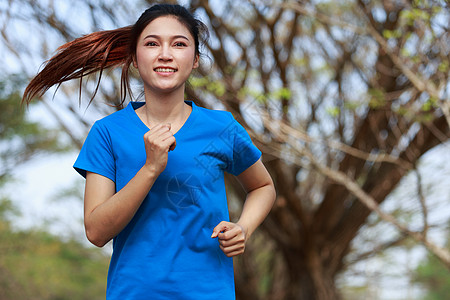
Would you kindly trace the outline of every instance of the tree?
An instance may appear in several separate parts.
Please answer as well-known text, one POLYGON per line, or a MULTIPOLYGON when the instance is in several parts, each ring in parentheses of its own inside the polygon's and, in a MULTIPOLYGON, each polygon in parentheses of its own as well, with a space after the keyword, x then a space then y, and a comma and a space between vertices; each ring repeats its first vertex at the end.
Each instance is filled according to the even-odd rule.
MULTIPOLYGON (((433 18, 443 11, 442 2, 433 2, 431 7, 419 1, 403 5, 380 2, 329 2, 297 4, 274 0, 270 6, 254 1, 233 11, 231 3, 226 4, 222 15, 218 16, 206 1, 197 1, 211 20, 217 47, 211 47, 217 72, 210 77, 212 82, 221 81, 224 91, 233 91, 222 95, 215 93, 230 111, 234 111, 248 127, 258 122, 263 124, 264 129, 254 130, 254 136, 265 153, 272 155, 267 163, 275 179, 279 195, 279 203, 265 224, 264 230, 275 242, 276 248, 283 260, 288 275, 285 299, 335 299, 339 297, 335 284, 336 277, 344 266, 345 258, 352 249, 352 242, 373 210, 384 220, 394 224, 400 231, 423 243, 449 266, 449 252, 430 244, 426 236, 428 226, 426 215, 422 232, 415 232, 380 210, 379 206, 425 152, 448 139, 449 129, 444 110, 439 109, 448 102, 448 79, 447 54, 445 30, 433 18), (225 51, 230 40, 238 50, 227 55, 225 51), (256 100, 263 103, 257 106, 248 103, 256 100)), ((275 288, 278 284, 276 278, 272 283, 275 288)), ((241 282, 249 282, 244 276, 241 282)))
POLYGON ((19 231, 13 228, 9 220, 14 210, 11 200, 3 198, 0 203, 0 298, 6 300, 17 300, 34 299, 39 300, 62 299, 72 300, 79 299, 104 299, 106 287, 106 278, 108 259, 107 255, 98 249, 88 248, 80 242, 73 239, 65 241, 44 231, 33 229, 19 231))
POLYGON ((41 124, 27 120, 25 108, 20 105, 21 96, 18 90, 19 78, 12 76, 7 80, 0 80, 0 176, 0 184, 4 183, 10 174, 12 169, 40 154, 63 151, 68 149, 58 138, 58 131, 44 128, 41 124))
MULTIPOLYGON (((340 295, 335 280, 353 263, 401 242, 406 236, 423 245, 446 265, 450 267, 450 254, 429 238, 428 232, 435 224, 430 224, 428 218, 431 208, 421 193, 418 184, 416 201, 420 204, 422 221, 419 227, 380 208, 405 175, 416 171, 418 160, 431 149, 447 142, 450 134, 449 123, 448 5, 443 1, 281 1, 221 1, 193 0, 187 4, 203 18, 211 30, 211 39, 207 46, 212 65, 205 65, 191 81, 188 97, 207 107, 228 109, 248 129, 257 144, 265 154, 263 158, 275 181, 278 193, 276 205, 245 255, 238 260, 236 276, 238 297, 242 299, 338 299, 340 295), (382 222, 394 225, 399 232, 388 240, 375 238, 373 248, 367 251, 352 242, 363 232, 374 213, 382 222), (263 245, 269 245, 269 249, 252 254, 263 245)), ((62 41, 76 36, 76 26, 65 22, 64 13, 53 7, 42 9, 42 1, 15 1, 10 6, 21 5, 30 8, 29 22, 36 22, 39 28, 62 41)), ((113 9, 105 3, 84 1, 90 31, 99 29, 99 20, 113 27, 129 25, 139 15, 124 17, 124 11, 135 12, 132 6, 127 10, 113 9)), ((118 81, 106 79, 99 96, 112 104, 117 102, 118 81)), ((72 96, 72 101, 63 102, 87 128, 92 122, 81 116, 72 96)), ((232 187, 230 195, 243 200, 242 191, 233 178, 229 178, 232 187)), ((4 27, 3 38, 13 45, 11 33, 4 27)), ((90 109, 105 113, 106 109, 94 102, 90 109)), ((71 85, 62 86, 62 92, 74 93, 71 85)), ((36 53, 20 53, 19 56, 35 57, 36 53)))
MULTIPOLYGON (((107 255, 95 249, 88 249, 78 241, 71 239, 65 241, 42 230, 33 229, 25 230, 17 230, 11 224, 15 215, 19 214, 12 201, 3 192, 0 196, 0 298, 6 300, 35 299, 39 300, 52 299, 103 299, 105 292, 105 281, 107 266, 107 255)), ((17 89, 17 84, 20 80, 12 76, 7 80, 0 81, 0 185, 5 185, 12 178, 11 173, 14 168, 36 158, 40 155, 59 152, 70 149, 60 141, 60 131, 43 128, 42 124, 28 120, 25 108, 20 105, 21 96, 17 89)))

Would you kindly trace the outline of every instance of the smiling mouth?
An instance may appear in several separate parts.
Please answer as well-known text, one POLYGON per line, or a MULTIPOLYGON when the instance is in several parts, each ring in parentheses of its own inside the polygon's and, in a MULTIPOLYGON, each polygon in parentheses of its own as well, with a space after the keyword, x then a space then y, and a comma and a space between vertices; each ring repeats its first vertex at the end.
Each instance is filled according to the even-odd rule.
POLYGON ((177 71, 176 69, 168 68, 155 68, 154 70, 155 72, 166 73, 173 73, 177 71))

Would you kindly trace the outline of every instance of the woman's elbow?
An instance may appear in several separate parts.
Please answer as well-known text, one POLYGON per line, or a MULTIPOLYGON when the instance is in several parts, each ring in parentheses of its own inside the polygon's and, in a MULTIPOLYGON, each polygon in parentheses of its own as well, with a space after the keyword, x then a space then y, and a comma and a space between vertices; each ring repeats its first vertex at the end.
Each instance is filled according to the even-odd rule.
POLYGON ((89 241, 89 242, 98 247, 101 248, 107 244, 109 240, 105 239, 102 235, 94 230, 90 229, 86 226, 85 225, 85 230, 86 236, 89 241))
POLYGON ((262 185, 266 192, 267 194, 268 192, 269 197, 274 199, 275 201, 276 195, 276 189, 273 181, 271 177, 269 176, 268 176, 262 185))
POLYGON ((272 205, 275 203, 277 196, 276 188, 275 187, 273 182, 271 180, 270 184, 268 184, 266 189, 268 194, 268 198, 271 199, 272 205))

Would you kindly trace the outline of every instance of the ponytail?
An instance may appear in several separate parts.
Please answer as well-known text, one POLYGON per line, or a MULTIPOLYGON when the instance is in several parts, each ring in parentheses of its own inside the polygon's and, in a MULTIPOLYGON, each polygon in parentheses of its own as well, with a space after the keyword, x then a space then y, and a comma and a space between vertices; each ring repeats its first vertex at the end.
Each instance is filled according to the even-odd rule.
POLYGON ((44 67, 31 81, 26 88, 21 102, 29 104, 32 99, 42 97, 45 92, 52 86, 57 85, 58 89, 63 82, 74 79, 80 79, 80 97, 83 76, 91 74, 100 71, 96 87, 90 101, 94 99, 99 87, 103 71, 106 68, 122 66, 121 87, 121 104, 124 103, 127 93, 131 94, 128 73, 134 55, 130 49, 130 45, 132 42, 132 26, 112 30, 95 32, 84 36, 67 43, 58 48, 57 53, 45 63, 44 67))

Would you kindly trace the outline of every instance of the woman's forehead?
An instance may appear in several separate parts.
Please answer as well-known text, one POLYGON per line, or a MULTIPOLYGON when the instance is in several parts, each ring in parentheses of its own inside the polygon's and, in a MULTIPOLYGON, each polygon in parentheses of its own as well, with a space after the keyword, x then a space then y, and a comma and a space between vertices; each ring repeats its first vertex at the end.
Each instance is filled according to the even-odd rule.
POLYGON ((193 38, 188 28, 175 17, 173 16, 163 16, 159 17, 152 21, 146 26, 141 34, 141 38, 144 38, 148 36, 170 37, 179 36, 184 36, 190 40, 194 39, 193 38))

